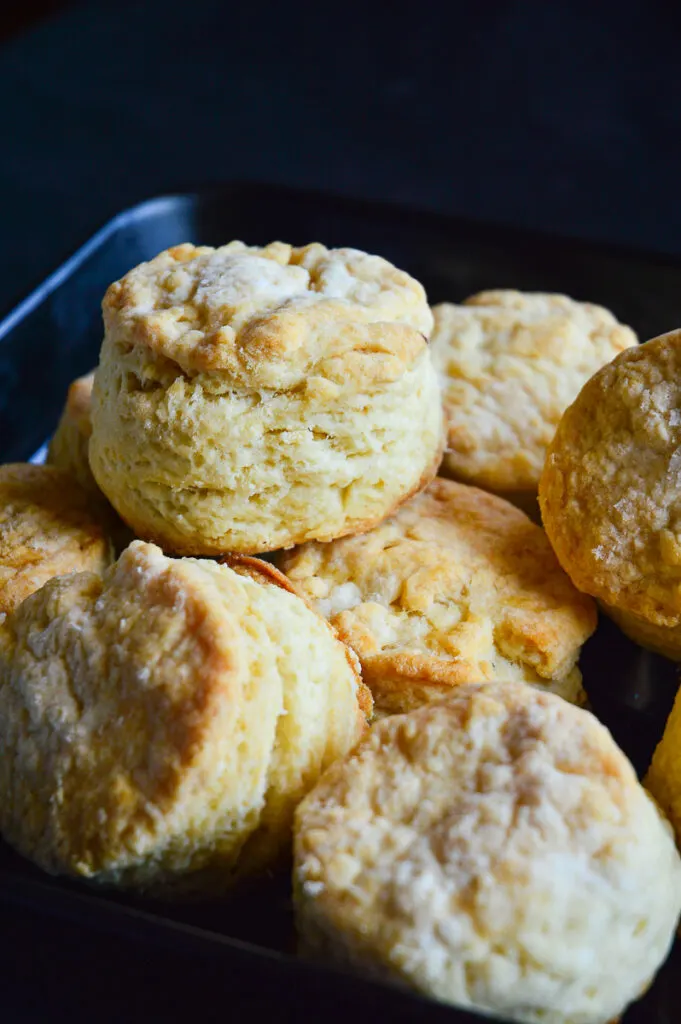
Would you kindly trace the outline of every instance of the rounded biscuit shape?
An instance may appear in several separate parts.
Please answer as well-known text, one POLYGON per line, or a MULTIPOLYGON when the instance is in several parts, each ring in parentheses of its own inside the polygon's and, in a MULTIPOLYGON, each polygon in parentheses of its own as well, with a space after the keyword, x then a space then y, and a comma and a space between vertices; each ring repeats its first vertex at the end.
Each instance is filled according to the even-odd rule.
POLYGON ((595 603, 577 591, 559 565, 542 530, 517 509, 493 494, 437 477, 426 490, 406 504, 392 518, 365 534, 327 544, 310 543, 278 556, 278 563, 300 594, 327 617, 360 658, 364 680, 371 689, 379 712, 409 711, 463 683, 492 679, 515 679, 551 689, 567 699, 582 703, 585 698, 576 664, 581 646, 597 626, 595 603))
POLYGON ((49 444, 46 462, 71 474, 84 489, 101 500, 105 500, 93 477, 89 464, 88 449, 92 429, 91 418, 91 400, 94 377, 94 371, 74 380, 69 387, 66 402, 56 430, 49 444))
POLYGON ((92 510, 90 496, 68 475, 54 467, 18 463, 0 465, 0 614, 10 612, 52 577, 80 571, 102 572, 110 563, 113 556, 111 544, 96 510, 92 510))
POLYGON ((681 863, 670 829, 609 733, 589 712, 519 683, 460 686, 446 700, 379 722, 347 758, 333 765, 297 810, 294 849, 294 896, 302 950, 311 956, 324 956, 405 984, 426 995, 496 1017, 528 1024, 605 1024, 645 991, 670 948, 681 909, 681 863))
POLYGON ((258 250, 235 242, 217 249, 180 245, 139 266, 109 288, 103 303, 105 335, 93 393, 93 431, 88 454, 96 481, 136 534, 178 554, 256 553, 289 546, 308 539, 328 540, 369 528, 432 478, 440 462, 444 442, 438 383, 425 338, 433 323, 422 285, 381 258, 350 249, 329 250, 317 243, 297 249, 279 242, 258 250))
POLYGON ((8 842, 47 871, 170 896, 201 896, 221 893, 239 877, 269 867, 289 843, 293 810, 324 768, 354 745, 365 729, 371 699, 362 686, 355 657, 335 636, 330 626, 297 598, 274 568, 254 560, 229 566, 207 561, 167 559, 158 548, 136 540, 102 578, 87 572, 49 582, 0 626, 0 830, 8 842))
POLYGON ((676 834, 677 844, 681 847, 681 690, 678 690, 672 710, 666 723, 663 735, 657 746, 644 781, 646 787, 670 820, 676 834))
POLYGON ((562 414, 590 376, 622 350, 637 344, 636 334, 604 308, 557 294, 496 290, 472 295, 461 305, 444 303, 433 308, 435 324, 431 340, 432 357, 441 380, 449 441, 443 465, 445 474, 504 496, 537 518, 536 493, 546 451, 562 414))
POLYGON ((596 597, 608 613, 634 640, 671 658, 681 659, 681 402, 681 331, 673 331, 622 353, 590 379, 564 415, 550 447, 540 485, 539 497, 544 526, 561 563, 579 589, 596 597))
POLYGON ((56 430, 49 444, 46 463, 54 466, 72 476, 90 497, 92 508, 106 527, 113 541, 116 552, 120 553, 134 538, 129 528, 121 520, 97 485, 89 464, 89 443, 92 431, 91 411, 94 376, 92 372, 73 381, 68 389, 66 402, 56 430))

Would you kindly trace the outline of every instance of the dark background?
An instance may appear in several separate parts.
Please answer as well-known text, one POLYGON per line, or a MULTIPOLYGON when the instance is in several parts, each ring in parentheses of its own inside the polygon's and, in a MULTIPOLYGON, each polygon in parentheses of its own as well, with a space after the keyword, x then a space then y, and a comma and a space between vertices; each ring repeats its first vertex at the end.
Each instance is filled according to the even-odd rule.
MULTIPOLYGON (((539 227, 551 232, 624 242, 681 254, 681 190, 680 17, 671 4, 590 2, 380 3, 231 3, 226 0, 172 0, 116 3, 22 3, 0 16, 0 315, 114 213, 150 195, 234 179, 255 178, 403 202, 484 220, 539 227)), ((251 1014, 232 995, 233 978, 224 977, 224 1006, 206 1002, 206 974, 192 964, 3 908, 0 912, 0 1019, 10 1021, 179 1019, 190 1014, 204 1020, 251 1014)))
POLYGON ((116 1, 111 3, 15 4, 10 18, 29 17, 46 8, 48 17, 0 43, 0 249, 5 256, 0 279, 0 312, 23 294, 112 213, 149 195, 237 178, 258 178, 406 202, 481 219, 529 225, 560 233, 632 242, 646 247, 681 252, 681 114, 679 105, 681 18, 674 5, 651 2, 585 2, 485 0, 467 3, 308 3, 213 0, 116 1))

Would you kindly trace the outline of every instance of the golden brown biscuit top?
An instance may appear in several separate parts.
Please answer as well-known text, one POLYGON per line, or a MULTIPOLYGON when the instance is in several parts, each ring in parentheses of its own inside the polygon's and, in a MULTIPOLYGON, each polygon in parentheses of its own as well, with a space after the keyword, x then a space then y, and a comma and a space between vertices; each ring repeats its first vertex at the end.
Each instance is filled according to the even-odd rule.
POLYGON ((91 511, 91 498, 68 474, 54 467, 19 463, 0 466, 0 612, 7 612, 51 577, 61 574, 88 569, 95 571, 105 568, 111 559, 111 546, 105 531, 96 514, 91 511))
POLYGON ((136 267, 108 289, 102 306, 107 334, 125 347, 142 344, 155 359, 170 360, 188 374, 215 374, 227 383, 266 388, 291 388, 303 382, 310 373, 340 383, 349 378, 359 383, 396 380, 424 349, 424 335, 429 335, 433 320, 421 284, 380 257, 349 248, 330 250, 317 242, 298 249, 278 241, 259 249, 236 241, 219 248, 179 245, 136 267))
MULTIPOLYGON (((26 662, 26 678, 34 678, 35 663, 50 661, 50 670, 40 682, 43 688, 42 711, 73 743, 88 744, 108 738, 98 751, 105 758, 108 744, 116 749, 116 761, 123 790, 127 769, 134 763, 146 777, 146 790, 166 788, 182 759, 191 757, 198 738, 196 734, 207 726, 201 711, 211 699, 216 677, 238 669, 233 633, 225 621, 208 573, 188 561, 167 559, 157 547, 135 541, 103 578, 86 572, 54 580, 5 621, 2 637, 5 653, 15 647, 18 657, 26 662), (79 665, 75 639, 78 635, 87 658, 79 665), (123 724, 120 716, 125 714, 125 735, 110 726, 123 724), (175 726, 168 726, 168 709, 174 709, 175 726), (130 700, 135 690, 147 699, 130 700), (154 713, 166 704, 166 714, 154 713), (143 755, 145 748, 152 754, 147 761, 143 755)), ((240 605, 237 589, 232 595, 235 612, 240 605)))
POLYGON ((619 607, 643 615, 659 625, 675 625, 681 613, 681 342, 681 331, 674 331, 622 353, 590 379, 563 418, 549 450, 540 488, 540 502, 546 527, 557 554, 579 588, 619 607))
MULTIPOLYGON (((36 786, 50 787, 60 778, 62 836, 53 837, 57 852, 67 843, 86 872, 103 866, 102 859, 116 860, 136 828, 151 835, 159 829, 159 816, 177 800, 189 766, 205 755, 213 729, 228 729, 237 712, 239 693, 243 683, 233 624, 226 617, 210 578, 189 563, 167 560, 159 550, 136 541, 103 578, 87 573, 53 580, 9 617, 0 631, 0 676, 22 689, 20 703, 8 702, 4 715, 29 708, 34 723, 24 745, 37 745, 36 786), (87 810, 87 804, 99 807, 98 821, 87 810)), ((7 735, 21 735, 21 722, 4 721, 7 735)), ((46 809, 54 797, 36 792, 37 805, 46 809)), ((243 597, 235 586, 230 597, 237 612, 243 597)))
POLYGON ((393 517, 365 535, 337 540, 329 544, 309 543, 281 556, 281 566, 299 592, 328 617, 363 660, 384 654, 425 656, 431 659, 457 659, 475 668, 494 646, 504 657, 527 664, 546 679, 571 669, 579 647, 596 627, 594 602, 577 592, 555 558, 544 532, 508 502, 474 488, 438 478, 423 492, 402 507, 393 517))
POLYGON ((522 1004, 529 1013, 516 1019, 605 1020, 647 981, 668 948, 681 902, 681 862, 668 829, 609 733, 590 713, 519 683, 460 686, 448 699, 377 723, 347 759, 334 763, 297 810, 295 879, 304 921, 342 942, 367 966, 385 964, 424 991, 507 1015, 522 1004), (575 1015, 541 1010, 569 989, 575 1015), (607 971, 598 963, 579 991, 579 980, 594 965, 593 954, 605 941, 610 952, 607 971), (634 972, 633 993, 622 996, 621 964, 634 972), (639 957, 652 945, 651 963, 640 966, 639 957), (651 888, 640 889, 641 872, 647 873, 651 888), (517 1003, 509 999, 509 978, 517 1003), (608 1013, 597 1013, 601 999, 608 1013))
POLYGON ((471 360, 477 359, 493 370, 493 361, 499 357, 514 356, 548 360, 559 365, 589 369, 597 358, 606 360, 637 342, 636 336, 629 326, 621 324, 609 310, 596 304, 577 301, 563 294, 522 292, 514 290, 488 290, 468 297, 460 307, 445 303, 436 308, 442 317, 468 324, 469 333, 462 347, 471 360))
POLYGON ((446 303, 434 307, 433 358, 440 375, 448 417, 451 468, 459 478, 496 490, 536 489, 547 447, 564 409, 573 401, 584 381, 622 350, 637 343, 636 334, 601 306, 576 301, 564 295, 503 290, 482 292, 466 299, 462 305, 446 303))
MULTIPOLYGON (((660 840, 670 837, 631 765, 608 731, 591 713, 522 683, 497 682, 459 686, 447 697, 405 715, 391 716, 376 723, 347 759, 335 762, 302 804, 297 815, 297 858, 306 858, 309 877, 323 862, 328 889, 343 888, 350 902, 354 878, 364 894, 376 897, 381 886, 392 881, 394 895, 417 912, 419 897, 431 886, 455 887, 465 900, 466 885, 475 875, 506 866, 508 873, 487 879, 513 892, 513 882, 519 883, 518 897, 529 882, 533 857, 542 847, 556 855, 576 854, 587 859, 600 850, 603 860, 591 865, 598 872, 612 856, 612 868, 622 867, 617 848, 607 847, 641 811, 660 827, 660 840), (421 877, 420 887, 412 889, 407 879, 421 877)), ((668 854, 681 888, 681 863, 669 847, 668 854)))

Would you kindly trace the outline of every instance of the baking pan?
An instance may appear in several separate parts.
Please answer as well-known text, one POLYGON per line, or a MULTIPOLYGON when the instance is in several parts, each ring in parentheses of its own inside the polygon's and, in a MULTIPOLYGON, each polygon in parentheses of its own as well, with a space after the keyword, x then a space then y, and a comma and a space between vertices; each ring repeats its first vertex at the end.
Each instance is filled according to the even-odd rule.
MULTIPOLYGON (((397 207, 260 184, 235 184, 205 192, 170 196, 149 200, 115 217, 0 323, 0 459, 5 462, 35 457, 54 428, 70 381, 96 364, 101 336, 100 302, 107 285, 136 264, 183 240, 217 246, 235 237, 256 245, 280 238, 300 245, 317 239, 330 246, 352 246, 383 255, 424 282, 431 301, 458 300, 475 291, 490 288, 556 291, 605 305, 646 339, 681 325, 681 261, 622 248, 555 238, 504 227, 493 227, 397 207)), ((220 961, 228 977, 232 1006, 238 990, 267 990, 287 1020, 369 1014, 380 1019, 459 1024, 483 1018, 419 998, 395 986, 384 985, 296 959, 287 881, 283 874, 218 904, 186 907, 109 895, 43 875, 0 843, 0 900, 186 954, 220 961)), ((594 710, 643 774, 674 698, 676 682, 675 666, 632 645, 608 620, 603 620, 581 657, 585 682, 594 710)), ((677 1024, 681 1017, 681 951, 678 944, 646 997, 627 1013, 622 1024, 677 1024)))

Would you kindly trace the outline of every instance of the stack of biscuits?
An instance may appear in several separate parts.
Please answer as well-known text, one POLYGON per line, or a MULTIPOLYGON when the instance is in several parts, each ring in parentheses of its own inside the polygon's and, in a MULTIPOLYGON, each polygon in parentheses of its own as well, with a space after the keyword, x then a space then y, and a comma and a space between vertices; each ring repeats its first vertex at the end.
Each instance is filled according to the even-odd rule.
POLYGON ((314 244, 253 247, 234 241, 217 249, 181 244, 132 269, 103 296, 104 337, 97 369, 72 384, 44 466, 0 466, 0 829, 7 842, 46 871, 167 899, 213 899, 293 858, 293 886, 301 953, 342 963, 491 1017, 524 1022, 607 1024, 644 992, 668 953, 681 911, 681 864, 672 829, 681 831, 680 707, 676 708, 647 778, 653 800, 604 726, 592 716, 579 667, 580 650, 597 626, 597 604, 638 642, 681 660, 681 351, 677 333, 639 346, 635 334, 604 308, 557 295, 491 291, 431 308, 422 284, 378 255, 314 244))

